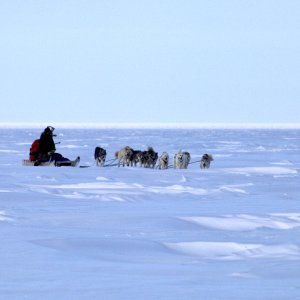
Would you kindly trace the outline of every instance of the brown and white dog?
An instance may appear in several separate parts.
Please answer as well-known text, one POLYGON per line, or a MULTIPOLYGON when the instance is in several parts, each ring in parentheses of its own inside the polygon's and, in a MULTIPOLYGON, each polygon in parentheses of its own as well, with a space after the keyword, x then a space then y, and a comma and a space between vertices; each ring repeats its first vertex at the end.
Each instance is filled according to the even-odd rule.
POLYGON ((208 154, 204 154, 201 159, 200 164, 200 168, 203 169, 208 169, 210 166, 211 161, 213 161, 214 160, 212 155, 208 154))
POLYGON ((169 156, 167 152, 163 152, 160 157, 159 159, 158 168, 161 169, 167 169, 169 164, 169 156))
POLYGON ((94 156, 96 163, 97 166, 102 166, 103 168, 106 158, 106 150, 102 148, 97 146, 95 149, 94 156))
POLYGON ((119 168, 122 163, 123 168, 125 165, 128 166, 130 165, 131 158, 133 154, 133 149, 128 146, 127 146, 116 152, 115 153, 115 158, 119 160, 118 164, 119 168))
POLYGON ((174 168, 177 169, 187 169, 191 157, 189 152, 182 152, 180 149, 174 156, 174 168))

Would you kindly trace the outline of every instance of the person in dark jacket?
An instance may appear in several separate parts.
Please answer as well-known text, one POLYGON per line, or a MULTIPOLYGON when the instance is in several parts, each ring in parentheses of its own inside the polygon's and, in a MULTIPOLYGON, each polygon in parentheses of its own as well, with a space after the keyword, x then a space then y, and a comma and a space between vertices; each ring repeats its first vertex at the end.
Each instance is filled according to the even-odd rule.
POLYGON ((47 126, 49 127, 45 128, 40 137, 39 148, 38 153, 39 151, 39 159, 42 159, 43 161, 47 161, 50 159, 52 152, 53 154, 56 150, 55 144, 53 138, 54 135, 53 134, 54 128, 51 126, 47 126))
MULTIPOLYGON (((57 162, 60 162, 60 165, 68 165, 72 162, 67 158, 63 157, 60 153, 55 153, 56 149, 53 137, 57 135, 54 135, 53 132, 55 128, 51 126, 47 126, 41 134, 39 144, 38 154, 38 158, 34 165, 36 166, 40 165, 41 162, 55 161, 55 165, 57 165, 57 162)), ((80 158, 78 157, 77 156, 78 163, 80 158)))

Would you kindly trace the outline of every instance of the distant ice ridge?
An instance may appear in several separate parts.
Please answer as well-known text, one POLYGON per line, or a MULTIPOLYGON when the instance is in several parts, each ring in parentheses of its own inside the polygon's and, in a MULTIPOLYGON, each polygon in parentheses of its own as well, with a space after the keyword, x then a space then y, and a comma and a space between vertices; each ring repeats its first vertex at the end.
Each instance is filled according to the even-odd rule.
POLYGON ((65 128, 94 129, 126 129, 130 128, 137 129, 300 129, 300 123, 202 123, 190 122, 168 123, 148 122, 150 123, 131 123, 127 122, 121 123, 116 122, 106 123, 78 122, 60 122, 51 121, 47 122, 0 122, 0 128, 43 128, 47 126, 51 125, 58 128, 65 128))

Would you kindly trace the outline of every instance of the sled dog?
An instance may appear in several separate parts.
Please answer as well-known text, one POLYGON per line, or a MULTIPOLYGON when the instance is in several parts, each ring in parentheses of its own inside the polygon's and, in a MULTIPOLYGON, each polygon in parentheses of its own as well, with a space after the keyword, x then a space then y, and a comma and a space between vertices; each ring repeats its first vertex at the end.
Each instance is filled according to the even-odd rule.
POLYGON ((180 149, 174 156, 174 168, 177 169, 187 169, 188 165, 190 161, 190 157, 191 157, 189 152, 182 152, 180 149))
POLYGON ((154 168, 158 159, 158 153, 154 151, 154 150, 150 145, 147 150, 148 151, 143 151, 140 156, 141 161, 141 165, 146 168, 154 168))
POLYGON ((203 169, 208 169, 210 166, 211 161, 213 161, 214 160, 212 155, 208 154, 204 154, 201 159, 200 164, 200 168, 203 169))
POLYGON ((102 166, 103 168, 106 158, 106 150, 102 148, 97 146, 95 149, 94 156, 96 163, 97 166, 102 166))
POLYGON ((133 153, 133 149, 128 146, 127 146, 116 152, 115 153, 115 158, 119 160, 118 164, 119 168, 121 164, 124 168, 125 165, 128 166, 130 165, 130 161, 133 153))
POLYGON ((133 152, 130 158, 130 164, 131 166, 135 166, 135 168, 138 163, 141 165, 141 155, 142 151, 140 150, 133 150, 133 152))
POLYGON ((158 168, 161 169, 167 169, 169 164, 169 156, 167 152, 163 152, 160 157, 159 159, 158 168))

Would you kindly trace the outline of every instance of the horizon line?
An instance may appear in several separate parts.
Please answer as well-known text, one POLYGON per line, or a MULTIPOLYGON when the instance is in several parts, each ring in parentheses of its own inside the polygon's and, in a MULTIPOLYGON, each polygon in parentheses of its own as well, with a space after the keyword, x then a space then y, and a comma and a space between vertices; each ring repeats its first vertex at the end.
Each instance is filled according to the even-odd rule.
POLYGON ((58 128, 73 129, 121 129, 168 129, 300 129, 300 123, 253 123, 249 122, 241 123, 208 123, 186 122, 177 122, 179 123, 171 122, 104 122, 100 123, 94 122, 0 122, 0 128, 5 129, 11 128, 13 129, 24 128, 28 129, 43 128, 51 125, 58 128))

